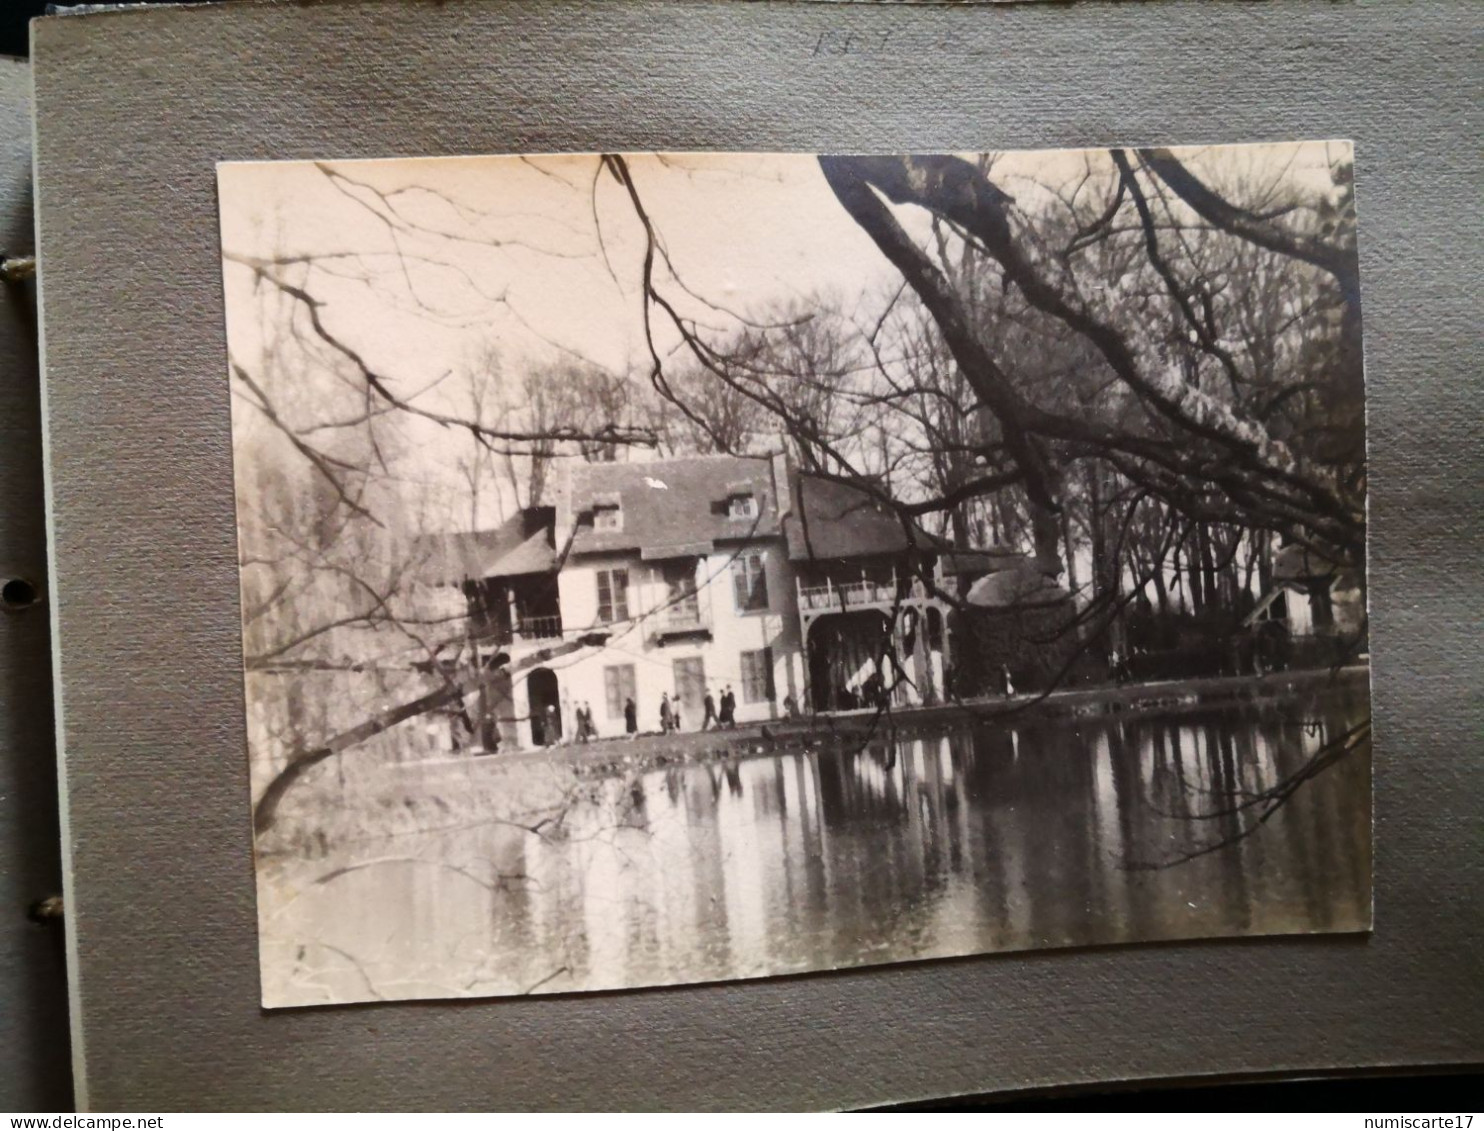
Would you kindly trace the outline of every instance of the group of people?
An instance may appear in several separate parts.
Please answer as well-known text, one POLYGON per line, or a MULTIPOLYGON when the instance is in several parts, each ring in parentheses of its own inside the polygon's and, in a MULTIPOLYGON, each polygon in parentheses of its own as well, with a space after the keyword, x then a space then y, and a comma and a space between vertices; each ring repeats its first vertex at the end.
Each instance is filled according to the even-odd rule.
POLYGON ((541 733, 536 740, 538 745, 549 745, 574 742, 586 743, 598 737, 598 733, 592 709, 588 701, 579 701, 574 710, 564 695, 560 712, 556 704, 548 703, 538 716, 541 724, 541 733))
MULTIPOLYGON (((533 723, 533 727, 540 725, 537 741, 539 745, 551 745, 559 741, 585 743, 599 737, 592 708, 587 701, 578 702, 574 710, 564 694, 560 712, 555 704, 548 704, 533 723)), ((703 697, 703 717, 700 730, 736 728, 737 698, 731 686, 726 684, 718 697, 708 690, 703 697)), ((667 734, 682 730, 681 696, 664 692, 659 707, 660 732, 667 734)), ((624 731, 630 738, 637 737, 639 732, 638 708, 633 697, 628 696, 623 705, 624 731)), ((798 715, 797 702, 789 695, 784 698, 785 717, 794 718, 798 715)))
POLYGON ((849 711, 867 708, 885 710, 891 703, 891 694, 883 678, 878 672, 873 671, 866 679, 857 684, 847 684, 840 686, 833 696, 834 706, 837 710, 849 711))
POLYGON ((731 729, 736 726, 736 697, 729 684, 721 694, 719 706, 709 690, 704 697, 703 704, 704 715, 701 729, 704 731, 713 727, 731 729))
MULTIPOLYGON (((736 725, 736 695, 729 684, 723 690, 719 699, 709 689, 703 697, 703 717, 700 729, 704 731, 711 729, 733 729, 736 725)), ((681 698, 678 692, 673 698, 666 691, 662 694, 659 710, 660 731, 666 734, 682 730, 681 698)))

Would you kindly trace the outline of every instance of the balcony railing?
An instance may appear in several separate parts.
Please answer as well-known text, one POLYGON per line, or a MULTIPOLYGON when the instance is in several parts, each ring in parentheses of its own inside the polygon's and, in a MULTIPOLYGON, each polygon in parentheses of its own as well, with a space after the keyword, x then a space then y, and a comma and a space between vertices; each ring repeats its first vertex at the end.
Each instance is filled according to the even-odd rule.
POLYGON ((839 584, 828 581, 822 586, 799 586, 799 600, 801 608, 809 611, 871 606, 892 605, 897 601, 902 591, 894 574, 890 581, 863 580, 839 584))
POLYGON ((521 618, 514 627, 513 641, 520 642, 557 639, 561 638, 563 633, 561 615, 521 618))
POLYGON ((546 616, 517 618, 513 625, 508 624, 502 625, 489 618, 474 618, 470 626, 470 635, 481 643, 504 647, 514 644, 561 639, 563 635, 562 617, 558 614, 546 616))
POLYGON ((647 633, 651 639, 711 631, 711 619, 709 609, 698 604, 687 602, 663 608, 649 615, 645 622, 647 633))
POLYGON ((840 583, 827 579, 823 585, 806 585, 801 578, 796 582, 800 610, 806 612, 839 610, 843 608, 882 607, 895 605, 900 601, 908 599, 922 600, 935 596, 935 590, 954 594, 958 588, 953 579, 943 577, 935 571, 932 587, 915 575, 899 576, 894 568, 888 580, 865 579, 840 583))

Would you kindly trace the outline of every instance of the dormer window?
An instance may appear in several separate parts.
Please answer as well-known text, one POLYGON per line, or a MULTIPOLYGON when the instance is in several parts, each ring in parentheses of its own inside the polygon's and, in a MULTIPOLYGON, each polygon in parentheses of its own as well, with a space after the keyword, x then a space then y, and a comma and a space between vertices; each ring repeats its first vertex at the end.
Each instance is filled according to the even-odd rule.
POLYGON ((622 510, 620 500, 615 496, 596 498, 593 505, 593 521, 594 529, 598 531, 621 531, 623 527, 622 510))
POLYGON ((727 502, 727 514, 729 519, 755 519, 759 514, 756 495, 751 492, 743 492, 730 495, 727 502))

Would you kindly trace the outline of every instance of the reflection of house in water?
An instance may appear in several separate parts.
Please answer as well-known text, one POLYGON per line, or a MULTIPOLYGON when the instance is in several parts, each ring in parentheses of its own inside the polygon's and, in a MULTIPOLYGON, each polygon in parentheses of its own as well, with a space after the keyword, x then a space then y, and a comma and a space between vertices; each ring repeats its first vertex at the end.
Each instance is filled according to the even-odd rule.
POLYGON ((838 482, 798 471, 784 455, 765 457, 706 456, 630 463, 565 463, 552 507, 527 508, 497 530, 435 539, 433 583, 461 589, 466 600, 470 646, 483 664, 502 654, 519 670, 484 693, 477 708, 483 747, 543 745, 573 735, 576 709, 587 705, 600 737, 625 733, 625 705, 633 700, 640 730, 657 730, 662 695, 679 705, 682 730, 700 729, 708 691, 719 708, 724 689, 732 688, 739 723, 779 718, 789 709, 828 711, 867 706, 886 697, 899 706, 942 699, 950 652, 949 603, 933 592, 952 593, 968 582, 962 561, 955 566, 946 544, 905 523, 865 485, 838 482), (542 661, 534 653, 596 631, 607 641, 542 661))

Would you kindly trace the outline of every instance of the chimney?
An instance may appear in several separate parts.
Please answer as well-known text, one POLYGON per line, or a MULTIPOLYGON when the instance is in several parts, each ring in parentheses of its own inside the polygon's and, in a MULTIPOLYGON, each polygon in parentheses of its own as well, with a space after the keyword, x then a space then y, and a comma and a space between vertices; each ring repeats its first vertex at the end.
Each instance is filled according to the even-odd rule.
POLYGON ((571 478, 573 461, 569 459, 554 460, 556 473, 550 490, 552 494, 551 502, 555 509, 554 520, 554 544, 559 550, 569 544, 575 517, 572 511, 572 495, 571 478))
POLYGON ((772 454, 771 459, 772 475, 774 496, 778 510, 780 523, 793 512, 792 471, 791 460, 786 450, 772 454))

